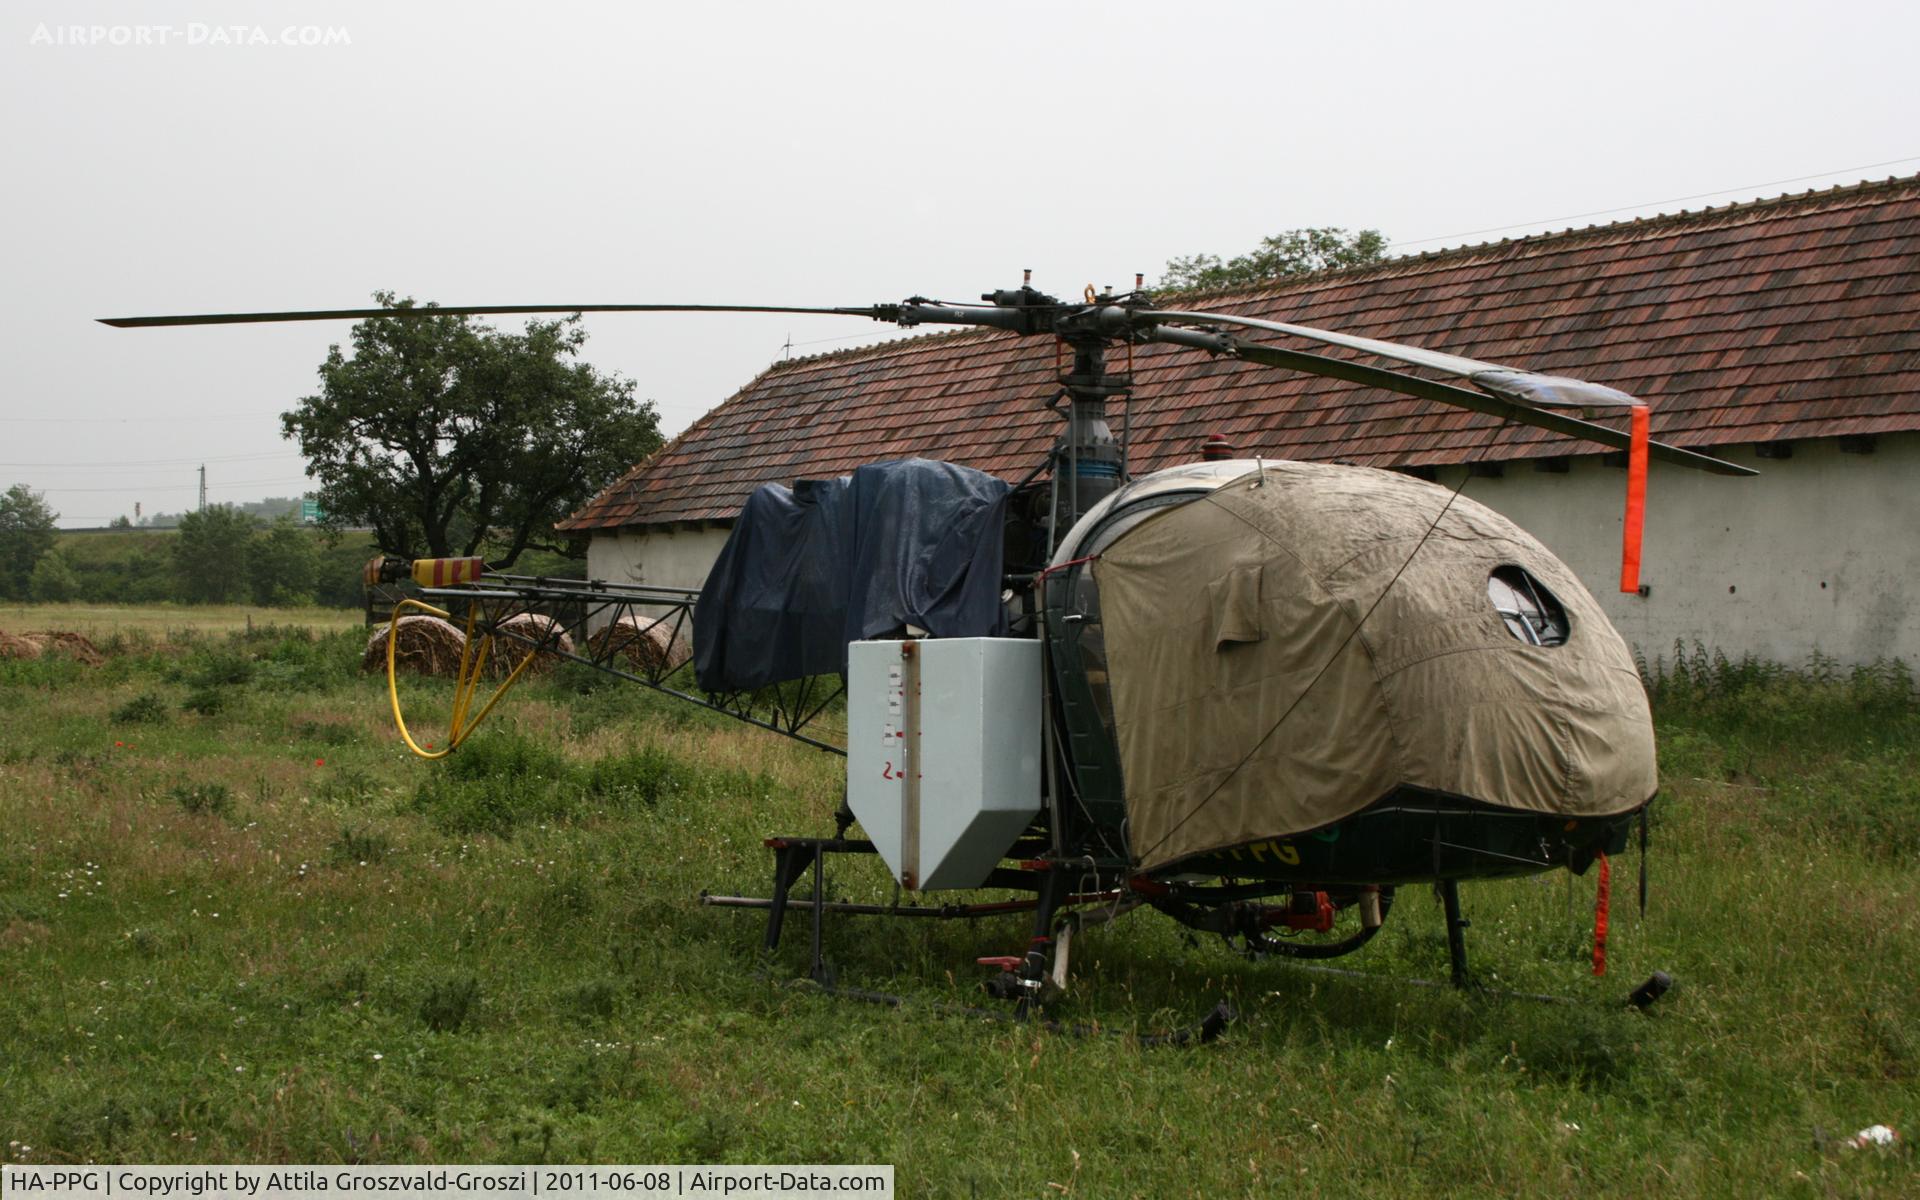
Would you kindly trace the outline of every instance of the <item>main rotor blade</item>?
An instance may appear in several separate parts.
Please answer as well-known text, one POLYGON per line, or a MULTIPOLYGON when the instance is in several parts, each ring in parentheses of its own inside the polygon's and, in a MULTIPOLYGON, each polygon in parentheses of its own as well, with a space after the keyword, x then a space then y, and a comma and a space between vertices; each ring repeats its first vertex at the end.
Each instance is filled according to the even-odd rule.
POLYGON ((200 314, 107 318, 98 319, 101 323, 118 328, 373 319, 378 318, 414 319, 441 316, 476 316, 620 312, 809 314, 855 316, 878 320, 896 320, 900 305, 856 307, 801 307, 746 305, 716 305, 578 304, 564 305, 436 306, 200 314))
POLYGON ((1281 333, 1356 350, 1416 366, 1426 367, 1468 379, 1493 394, 1535 405, 1579 408, 1600 407, 1629 407, 1642 403, 1637 398, 1611 387, 1575 379, 1547 375, 1427 349, 1311 327, 1219 313, 1140 310, 1144 319, 1185 324, 1226 324, 1281 333))
MULTIPOLYGON (((1464 388, 1326 356, 1250 343, 1234 337, 1181 330, 1159 330, 1150 335, 1154 340, 1229 353, 1247 361, 1348 381, 1467 409, 1623 450, 1630 449, 1631 439, 1628 432, 1464 388)), ((1649 442, 1649 457, 1678 465, 1724 475, 1753 476, 1757 471, 1666 443, 1649 442)))

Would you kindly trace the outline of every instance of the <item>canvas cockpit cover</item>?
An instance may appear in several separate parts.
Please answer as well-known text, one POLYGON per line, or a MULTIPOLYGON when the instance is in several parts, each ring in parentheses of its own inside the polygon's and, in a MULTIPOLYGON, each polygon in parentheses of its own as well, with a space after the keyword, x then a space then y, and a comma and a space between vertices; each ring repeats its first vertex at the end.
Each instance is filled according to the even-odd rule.
POLYGON ((1654 738, 1644 689, 1625 643, 1572 572, 1514 523, 1465 496, 1394 473, 1324 464, 1275 463, 1144 519, 1101 550, 1091 567, 1098 589, 1132 850, 1148 870, 1200 853, 1322 829, 1405 786, 1522 810, 1581 817, 1627 813, 1656 791, 1654 738), (1504 565, 1519 565, 1558 598, 1570 625, 1564 645, 1530 646, 1512 635, 1488 597, 1488 578, 1504 565))
POLYGON ((976 469, 933 460, 909 459, 861 466, 848 476, 787 486, 766 484, 752 492, 705 582, 694 611, 694 665, 699 685, 711 692, 741 691, 812 675, 845 673, 848 643, 913 626, 939 637, 993 636, 1001 631, 1003 524, 1009 484, 976 469))

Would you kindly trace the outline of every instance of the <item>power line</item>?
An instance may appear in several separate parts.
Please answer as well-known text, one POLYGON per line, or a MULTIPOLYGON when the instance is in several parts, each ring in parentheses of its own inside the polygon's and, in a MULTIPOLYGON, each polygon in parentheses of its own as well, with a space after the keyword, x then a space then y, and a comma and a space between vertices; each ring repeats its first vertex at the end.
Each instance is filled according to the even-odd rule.
MULTIPOLYGON (((200 485, 196 482, 182 484, 159 484, 121 485, 109 487, 43 488, 35 491, 63 494, 80 493, 101 493, 198 491, 200 485)), ((262 479, 214 483, 210 482, 207 486, 210 490, 262 486, 308 486, 311 481, 304 479, 295 481, 262 479)))
POLYGON ((241 462, 305 457, 299 451, 277 451, 269 453, 217 456, 156 460, 124 460, 81 462, 0 462, 0 468, 47 469, 106 469, 128 467, 194 466, 204 462, 241 462))
POLYGON ((254 413, 230 413, 226 414, 209 414, 198 416, 164 416, 140 417, 116 416, 0 417, 0 422, 13 423, 82 423, 86 424, 145 423, 183 424, 228 421, 258 421, 266 414, 254 413))
POLYGON ((1719 189, 1712 191, 1592 211, 1417 239, 1392 241, 1389 245, 1393 247, 1410 246, 1490 234, 1512 229, 1552 226, 1565 222, 1720 196, 1732 192, 1741 192, 1802 182, 1907 163, 1920 162, 1920 155, 1794 177, 1719 189))

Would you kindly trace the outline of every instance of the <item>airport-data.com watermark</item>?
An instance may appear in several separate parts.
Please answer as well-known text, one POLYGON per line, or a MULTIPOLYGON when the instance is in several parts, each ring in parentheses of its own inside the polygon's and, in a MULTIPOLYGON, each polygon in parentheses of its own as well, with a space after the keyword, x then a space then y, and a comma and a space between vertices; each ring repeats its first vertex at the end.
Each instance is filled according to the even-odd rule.
POLYGON ((313 48, 347 46, 352 44, 348 28, 317 25, 290 25, 277 28, 240 24, 229 25, 194 22, 176 25, 128 24, 38 24, 28 38, 29 45, 57 47, 276 47, 313 48))

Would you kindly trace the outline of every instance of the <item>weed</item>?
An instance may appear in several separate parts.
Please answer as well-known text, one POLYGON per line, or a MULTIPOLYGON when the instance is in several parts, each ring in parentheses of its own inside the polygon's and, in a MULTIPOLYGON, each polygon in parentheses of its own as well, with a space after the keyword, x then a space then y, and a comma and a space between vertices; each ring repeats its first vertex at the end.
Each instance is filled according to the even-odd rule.
POLYGON ((198 685, 190 691, 181 706, 183 710, 204 717, 217 716, 229 707, 233 694, 229 688, 221 685, 198 685))
POLYGON ((340 967, 325 979, 317 989, 319 998, 328 1003, 349 1005, 365 1001, 369 995, 370 971, 367 965, 361 962, 352 962, 340 967))
POLYGON ((67 1109, 52 1136, 70 1152, 86 1154, 89 1158, 104 1161, 113 1159, 115 1148, 139 1125, 152 1115, 142 1113, 139 1119, 119 1099, 111 1097, 67 1109))
POLYGON ((585 769, 580 783, 585 796, 599 805, 619 811, 627 811, 638 805, 653 806, 667 794, 685 788, 690 781, 692 773, 665 751, 650 746, 635 753, 611 756, 597 760, 585 769))
POLYGON ((473 1015, 480 999, 479 979, 471 973, 460 973, 437 979, 429 983, 419 1005, 419 1017, 428 1028, 437 1032, 454 1032, 465 1026, 473 1015))
POLYGON ((243 651, 225 648, 210 648, 196 652, 184 665, 181 674, 186 681, 198 687, 242 687, 252 682, 255 674, 255 662, 243 651))
POLYGON ((568 822, 588 814, 622 814, 657 805, 664 797, 693 788, 699 782, 736 783, 750 790, 768 787, 763 777, 746 775, 728 780, 698 772, 655 746, 576 765, 551 746, 517 733, 508 732, 471 740, 447 761, 450 768, 427 778, 416 791, 413 806, 450 834, 487 833, 504 836, 521 824, 568 822))
POLYGON ((570 873, 553 880, 538 895, 535 908, 542 918, 553 924, 564 924, 576 921, 592 913, 596 905, 596 895, 594 886, 579 875, 570 873))
POLYGON ((206 814, 224 817, 231 816, 234 806, 232 794, 226 785, 215 782, 187 782, 170 786, 168 796, 186 812, 195 815, 206 814))
MULTIPOLYGON (((902 1195, 1037 1194, 1052 1180, 1080 1195, 1453 1194, 1911 1194, 1912 1154, 1841 1151, 1843 1136, 1876 1121, 1910 1132, 1920 1063, 1920 939, 1915 939, 1920 715, 1904 667, 1744 664, 1687 647, 1684 678, 1651 665, 1663 771, 1648 914, 1632 905, 1633 851, 1616 859, 1610 974, 1589 975, 1593 876, 1480 882, 1463 889, 1473 967, 1494 987, 1572 997, 1574 1005, 1540 1005, 1407 982, 1445 977, 1441 907, 1419 887, 1403 887, 1386 931, 1334 973, 1240 959, 1145 909, 1076 937, 1074 985, 1048 1009, 1063 1026, 1148 1031, 1183 1025, 1223 998, 1244 1014, 1217 1046, 1146 1052, 1125 1037, 1054 1035, 1040 1025, 941 1019, 952 1005, 981 1005, 970 963, 1025 946, 1030 914, 959 923, 827 918, 823 947, 846 983, 902 995, 900 1009, 849 1004, 788 983, 808 963, 805 906, 790 912, 784 945, 762 957, 759 917, 694 904, 699 891, 766 895, 764 835, 829 829, 845 765, 621 684, 581 691, 528 680, 512 702, 524 729, 490 727, 446 763, 418 764, 366 736, 385 684, 351 670, 362 631, 312 637, 259 629, 246 638, 219 632, 71 677, 0 674, 1 744, 24 753, 0 772, 9 836, 0 842, 0 1018, 10 1079, 7 1129, 42 1162, 369 1161, 895 1161, 902 1195), (252 681, 227 688, 250 718, 212 731, 177 711, 208 655, 251 659, 252 681), (168 793, 190 779, 244 781, 246 831, 217 837, 168 793), (164 696, 172 724, 103 733, 114 707, 142 689, 164 696), (1680 983, 1646 1015, 1620 1002, 1656 966, 1680 983), (314 870, 326 863, 373 861, 384 845, 385 869, 314 870), (495 824, 507 839, 438 833, 495 824)), ((831 859, 830 897, 885 905, 892 881, 872 855, 831 859)))
POLYGON ((1531 1011, 1503 1013, 1488 1041, 1497 1049, 1504 1047, 1501 1063, 1533 1074, 1576 1084, 1607 1085, 1625 1076, 1636 1064, 1634 1028, 1614 1013, 1573 1006, 1545 1005, 1531 1011))
POLYGON ((498 731, 469 740, 444 763, 445 773, 456 780, 466 781, 507 778, 531 782, 566 779, 570 774, 568 761, 557 745, 514 731, 498 731))
POLYGON ((391 840, 383 835, 349 827, 343 827, 330 846, 329 861, 335 866, 343 867, 376 865, 385 861, 393 851, 391 840))
POLYGON ((352 630, 317 636, 306 630, 268 626, 256 630, 252 642, 257 654, 256 675, 259 683, 310 692, 331 690, 354 678, 365 640, 352 630))
POLYGON ((361 805, 377 796, 380 782, 369 772, 359 767, 349 766, 329 772, 313 789, 314 798, 333 805, 352 806, 361 805))
POLYGON ((561 992, 560 1001, 563 1008, 582 1016, 592 1018, 605 1018, 613 1016, 624 989, 618 981, 607 977, 599 977, 567 987, 561 992))
POLYGON ((363 733, 354 726, 340 722, 320 722, 309 719, 303 719, 289 724, 288 731, 301 741, 331 747, 356 744, 363 740, 363 733))
POLYGON ((110 717, 115 724, 158 724, 166 721, 169 716, 169 707, 162 697, 152 692, 142 692, 116 708, 110 717))
POLYGON ((182 940, 175 931, 140 927, 124 932, 123 938, 126 948, 140 958, 153 959, 160 957, 179 946, 182 940))
POLYGON ((1915 1037, 1903 1023, 1897 1006, 1883 1004, 1866 1006, 1860 1014, 1859 1023, 1862 1044, 1873 1064, 1885 1078, 1895 1080, 1910 1079, 1920 1067, 1920 1045, 1916 1045, 1915 1037))
POLYGON ((734 1122, 723 1114, 704 1113, 683 1130, 685 1154, 687 1161, 712 1162, 724 1161, 738 1139, 734 1122))

